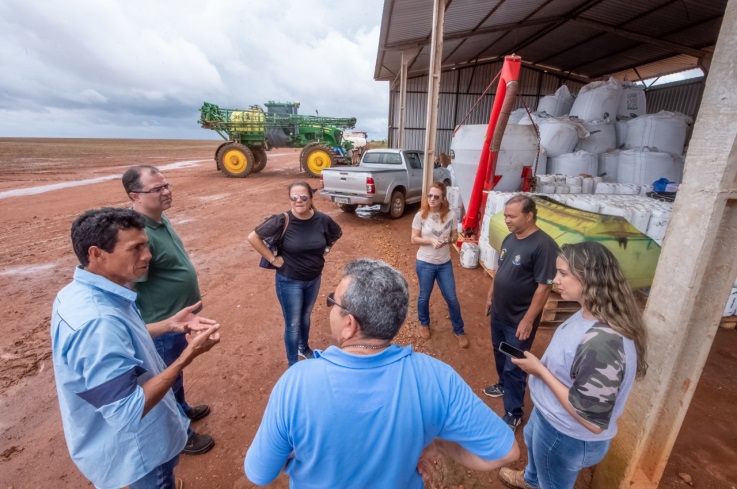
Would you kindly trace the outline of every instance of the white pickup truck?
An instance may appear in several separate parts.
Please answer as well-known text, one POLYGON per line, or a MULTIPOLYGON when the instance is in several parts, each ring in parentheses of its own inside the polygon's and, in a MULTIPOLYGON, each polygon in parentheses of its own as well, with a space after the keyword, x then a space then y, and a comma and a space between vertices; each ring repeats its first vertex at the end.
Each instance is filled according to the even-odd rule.
MULTIPOLYGON (((354 212, 359 205, 381 205, 381 212, 388 212, 391 218, 396 219, 402 216, 406 205, 420 201, 422 197, 424 153, 416 150, 382 149, 371 149, 364 153, 358 167, 325 168, 321 173, 322 187, 321 195, 331 198, 344 212, 354 212)), ((433 172, 433 180, 450 185, 451 180, 450 171, 441 167, 436 167, 433 172)))

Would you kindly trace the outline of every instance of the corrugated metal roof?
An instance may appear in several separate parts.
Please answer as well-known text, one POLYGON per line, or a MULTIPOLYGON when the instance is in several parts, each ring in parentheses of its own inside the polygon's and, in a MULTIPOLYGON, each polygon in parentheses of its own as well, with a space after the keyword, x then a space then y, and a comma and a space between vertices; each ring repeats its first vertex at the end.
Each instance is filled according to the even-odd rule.
MULTIPOLYGON (((584 81, 611 74, 636 78, 635 68, 643 77, 656 76, 688 69, 697 65, 700 58, 710 55, 716 42, 727 0, 446 0, 443 68, 458 67, 501 58, 515 52, 526 62, 533 63, 584 81)), ((432 20, 432 9, 430 0, 385 0, 375 72, 376 80, 393 80, 399 72, 400 51, 421 48, 410 68, 410 76, 426 72, 429 66, 429 48, 432 20)))

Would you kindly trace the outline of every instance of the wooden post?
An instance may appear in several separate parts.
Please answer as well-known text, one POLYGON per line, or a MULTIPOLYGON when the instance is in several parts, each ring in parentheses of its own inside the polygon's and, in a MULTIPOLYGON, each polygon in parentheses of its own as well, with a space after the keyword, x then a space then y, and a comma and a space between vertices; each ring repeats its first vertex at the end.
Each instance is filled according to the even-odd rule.
POLYGON ((434 0, 433 25, 432 29, 430 62, 429 71, 428 94, 424 158, 423 192, 421 197, 425 199, 429 186, 432 182, 435 156, 437 121, 437 112, 441 71, 443 40, 445 0, 434 0))

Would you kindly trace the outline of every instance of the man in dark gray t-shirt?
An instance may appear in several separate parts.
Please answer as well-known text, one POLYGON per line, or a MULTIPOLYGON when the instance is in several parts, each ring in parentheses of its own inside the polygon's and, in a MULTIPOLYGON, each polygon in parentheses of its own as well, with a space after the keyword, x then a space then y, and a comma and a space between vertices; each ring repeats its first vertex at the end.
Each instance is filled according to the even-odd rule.
POLYGON ((556 271, 555 266, 558 248, 554 240, 536 226, 537 209, 534 200, 519 193, 506 203, 504 214, 506 223, 510 233, 502 243, 498 267, 488 293, 486 311, 491 317, 492 344, 496 368, 499 380, 497 384, 485 387, 484 392, 491 397, 503 397, 505 412, 503 418, 514 431, 521 424, 523 413, 522 409, 526 386, 527 374, 509 360, 507 356, 498 350, 499 344, 504 342, 524 351, 530 350, 540 321, 542 311, 550 292, 556 271))

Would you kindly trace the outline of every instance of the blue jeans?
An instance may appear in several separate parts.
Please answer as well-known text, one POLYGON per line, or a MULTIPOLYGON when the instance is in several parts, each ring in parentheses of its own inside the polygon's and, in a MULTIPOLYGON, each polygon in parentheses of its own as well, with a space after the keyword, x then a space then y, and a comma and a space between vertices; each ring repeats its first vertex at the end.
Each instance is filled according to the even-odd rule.
POLYGON ((321 276, 309 281, 293 280, 276 273, 276 293, 282 309, 285 323, 284 339, 288 363, 290 367, 298 362, 298 351, 309 347, 310 319, 313 307, 317 298, 321 282, 321 276))
MULTIPOLYGON (((157 337, 153 340, 157 351, 168 368, 181 354, 187 348, 187 342, 184 333, 167 333, 157 337)), ((185 400, 185 392, 183 384, 183 373, 180 372, 172 386, 172 390, 176 400, 186 414, 190 411, 190 407, 185 400)))
POLYGON ((456 335, 460 335, 464 334, 464 326, 459 303, 457 298, 453 270, 451 261, 439 265, 433 264, 416 259, 416 271, 420 287, 417 306, 418 314, 418 318, 421 326, 429 327, 430 323, 429 301, 436 279, 442 294, 447 304, 453 330, 456 335))
POLYGON ((540 321, 535 321, 531 334, 526 340, 519 340, 516 336, 517 324, 506 323, 493 311, 491 317, 491 334, 495 365, 499 380, 499 384, 505 388, 503 398, 505 411, 517 417, 521 417, 523 413, 524 398, 527 379, 527 374, 520 368, 512 363, 508 356, 498 351, 499 343, 505 342, 525 352, 531 349, 536 333, 540 321))
POLYGON ((169 461, 164 463, 157 467, 140 479, 129 485, 129 489, 175 489, 176 485, 176 481, 173 470, 178 463, 179 459, 177 455, 169 461))
POLYGON ((609 448, 611 440, 599 441, 584 441, 572 438, 558 431, 541 415, 537 409, 533 409, 532 413, 524 429, 524 438, 528 451, 528 463, 525 469, 524 478, 528 485, 535 488, 548 489, 572 489, 581 469, 595 465, 602 460, 609 448))

